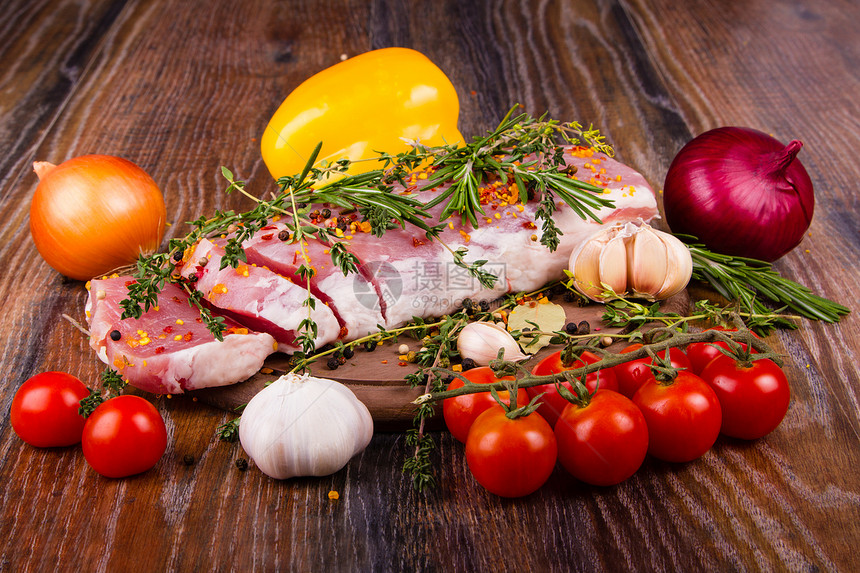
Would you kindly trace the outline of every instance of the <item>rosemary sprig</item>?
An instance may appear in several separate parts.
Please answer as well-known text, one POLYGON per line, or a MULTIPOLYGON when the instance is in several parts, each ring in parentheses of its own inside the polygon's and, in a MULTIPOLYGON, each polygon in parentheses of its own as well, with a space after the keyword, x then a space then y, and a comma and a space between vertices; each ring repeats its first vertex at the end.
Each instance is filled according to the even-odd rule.
MULTIPOLYGON (((830 323, 838 322, 840 317, 849 313, 850 309, 838 303, 814 294, 806 287, 783 277, 767 262, 749 258, 728 256, 713 252, 700 244, 690 243, 689 247, 693 261, 693 278, 709 284, 720 295, 731 301, 736 301, 740 311, 752 315, 776 315, 786 308, 804 317, 830 323), (774 311, 762 303, 762 299, 784 306, 774 311)), ((777 317, 772 321, 772 326, 794 330, 799 326, 793 321, 777 317)), ((679 236, 683 240, 690 242, 691 237, 679 236)))
POLYGON ((583 143, 611 155, 612 151, 598 132, 591 127, 586 131, 578 122, 562 123, 543 116, 536 118, 524 113, 514 116, 517 106, 513 106, 494 130, 462 147, 444 146, 430 149, 424 147, 432 159, 433 176, 426 188, 432 188, 451 182, 450 186, 426 204, 428 209, 445 202, 440 219, 459 213, 464 225, 468 221, 473 227, 478 228, 478 215, 485 215, 480 200, 479 188, 485 180, 498 176, 505 184, 511 177, 515 181, 521 203, 527 203, 531 192, 536 192, 542 197, 541 206, 536 215, 542 222, 543 233, 541 243, 555 251, 561 232, 551 218, 556 208, 555 198, 563 200, 583 219, 590 218, 600 223, 595 211, 605 206, 612 207, 615 203, 601 196, 602 188, 576 179, 561 171, 564 165, 563 148, 556 143, 559 138, 571 145, 583 143))

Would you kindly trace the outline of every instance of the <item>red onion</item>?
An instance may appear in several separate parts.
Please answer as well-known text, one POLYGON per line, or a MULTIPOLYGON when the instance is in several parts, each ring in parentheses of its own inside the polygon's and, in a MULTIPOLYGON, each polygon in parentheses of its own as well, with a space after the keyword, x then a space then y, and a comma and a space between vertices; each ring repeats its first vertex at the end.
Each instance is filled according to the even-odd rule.
POLYGON ((755 129, 736 127, 722 127, 703 133, 685 145, 674 159, 668 171, 664 187, 664 209, 667 222, 673 232, 694 235, 711 250, 724 254, 773 261, 790 251, 800 243, 812 219, 814 207, 813 187, 807 172, 796 157, 803 144, 795 139, 785 146, 774 138, 755 129))

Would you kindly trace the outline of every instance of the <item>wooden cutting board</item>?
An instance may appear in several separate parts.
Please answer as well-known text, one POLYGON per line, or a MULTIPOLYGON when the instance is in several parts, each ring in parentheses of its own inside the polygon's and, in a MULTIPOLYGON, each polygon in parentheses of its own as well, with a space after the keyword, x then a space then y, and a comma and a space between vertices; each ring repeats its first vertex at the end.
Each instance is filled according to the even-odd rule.
MULTIPOLYGON (((335 370, 330 370, 323 361, 312 364, 310 370, 313 375, 338 381, 348 386, 370 411, 377 431, 399 431, 410 427, 415 413, 414 400, 425 392, 423 387, 413 388, 404 380, 407 375, 418 370, 418 365, 402 362, 399 358, 398 346, 405 343, 413 350, 418 350, 420 342, 412 338, 402 337, 396 344, 388 342, 369 352, 363 349, 356 350, 354 357, 335 370)), ((266 361, 263 370, 244 382, 228 386, 194 391, 190 394, 197 397, 200 401, 225 410, 234 411, 246 403, 269 382, 275 379, 289 369, 286 355, 276 353, 266 361)), ((564 307, 567 322, 589 321, 593 332, 618 333, 618 328, 602 328, 601 319, 605 306, 598 304, 583 306, 562 301, 557 296, 554 302, 564 307)), ((684 315, 689 311, 690 297, 685 290, 660 304, 663 312, 673 312, 684 315)), ((561 345, 550 345, 537 352, 525 365, 535 364, 543 357, 561 349, 561 345)), ((626 345, 622 340, 613 344, 609 349, 619 349, 626 345)), ((435 424, 441 427, 441 416, 437 414, 435 424)))

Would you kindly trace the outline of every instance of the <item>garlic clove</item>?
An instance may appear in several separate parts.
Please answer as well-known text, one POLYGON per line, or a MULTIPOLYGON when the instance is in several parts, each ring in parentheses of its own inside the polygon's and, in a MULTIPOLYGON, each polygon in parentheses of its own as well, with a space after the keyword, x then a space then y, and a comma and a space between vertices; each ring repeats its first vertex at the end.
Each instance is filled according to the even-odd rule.
POLYGON ((519 361, 529 358, 521 350, 515 339, 503 328, 495 323, 487 322, 474 322, 466 325, 460 332, 457 339, 457 348, 462 358, 471 358, 478 366, 488 366, 491 360, 497 359, 500 348, 504 350, 504 359, 510 361, 519 361))
POLYGON ((600 253, 598 268, 601 286, 605 289, 622 296, 627 291, 628 282, 627 255, 625 243, 627 238, 625 233, 619 233, 605 244, 600 253))
POLYGON ((676 237, 668 233, 657 231, 658 236, 665 244, 667 248, 668 272, 665 280, 659 291, 654 296, 659 299, 665 299, 678 293, 686 287, 691 277, 693 268, 692 257, 688 247, 676 237))
POLYGON ((668 263, 667 246, 650 226, 643 225, 628 243, 627 261, 628 267, 629 285, 637 296, 641 296, 654 299, 655 293, 659 292, 665 281, 668 270, 668 263))
POLYGON ((603 290, 601 283, 599 270, 600 256, 603 246, 603 242, 593 236, 582 245, 581 249, 573 255, 573 261, 569 266, 574 275, 574 285, 581 293, 595 301, 602 300, 600 296, 603 290))

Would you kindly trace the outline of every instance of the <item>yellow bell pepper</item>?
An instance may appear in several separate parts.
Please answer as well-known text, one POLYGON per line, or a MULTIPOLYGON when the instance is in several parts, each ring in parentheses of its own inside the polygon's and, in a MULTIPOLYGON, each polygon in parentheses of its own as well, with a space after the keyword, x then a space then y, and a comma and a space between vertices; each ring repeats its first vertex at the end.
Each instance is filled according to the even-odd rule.
MULTIPOLYGON (((426 145, 462 144, 464 140, 457 128, 459 101, 453 85, 444 73, 424 55, 414 50, 402 48, 386 48, 368 52, 339 63, 316 74, 298 86, 284 101, 271 119, 261 139, 262 156, 271 174, 276 178, 301 172, 314 148, 323 142, 316 166, 329 164, 344 157, 354 161, 377 157, 377 150, 395 154, 411 149, 402 139, 417 140, 426 145)), ((359 173, 379 168, 380 162, 370 160, 352 164, 348 173, 359 173)))

